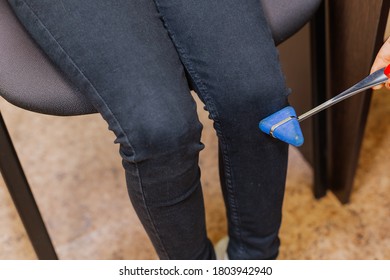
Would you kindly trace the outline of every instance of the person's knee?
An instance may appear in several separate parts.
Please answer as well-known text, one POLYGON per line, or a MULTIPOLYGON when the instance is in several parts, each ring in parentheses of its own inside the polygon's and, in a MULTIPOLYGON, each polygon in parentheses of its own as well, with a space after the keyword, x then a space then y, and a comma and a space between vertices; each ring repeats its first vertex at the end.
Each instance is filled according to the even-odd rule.
POLYGON ((283 86, 272 84, 274 83, 261 84, 253 82, 251 85, 243 83, 242 85, 238 85, 235 91, 225 98, 222 98, 218 103, 218 115, 216 120, 221 124, 222 129, 226 131, 231 131, 236 134, 243 136, 241 133, 248 133, 248 130, 253 131, 257 131, 258 124, 260 120, 279 110, 288 105, 288 90, 283 86))
POLYGON ((184 119, 182 118, 172 119, 168 121, 162 117, 160 121, 150 122, 146 120, 140 121, 126 136, 126 142, 121 144, 121 153, 125 160, 138 162, 150 159, 154 159, 171 155, 192 154, 197 154, 203 147, 200 141, 202 126, 196 115, 184 119))
POLYGON ((200 195, 200 173, 198 165, 198 155, 203 146, 200 140, 202 126, 196 115, 192 119, 172 121, 169 125, 163 121, 159 125, 154 123, 150 123, 138 126, 134 133, 129 135, 129 139, 131 143, 130 150, 126 144, 121 144, 121 155, 123 159, 123 165, 126 171, 128 182, 128 190, 130 195, 134 200, 138 197, 143 196, 148 207, 156 209, 160 207, 169 207, 192 199, 200 195))
POLYGON ((234 78, 234 73, 231 73, 230 78, 223 82, 220 89, 221 94, 217 96, 220 107, 220 114, 222 118, 237 118, 238 116, 249 117, 255 114, 261 117, 263 117, 287 105, 287 98, 290 92, 290 90, 285 86, 284 78, 279 75, 271 76, 260 76, 260 73, 247 73, 247 75, 241 75, 240 78, 234 78))

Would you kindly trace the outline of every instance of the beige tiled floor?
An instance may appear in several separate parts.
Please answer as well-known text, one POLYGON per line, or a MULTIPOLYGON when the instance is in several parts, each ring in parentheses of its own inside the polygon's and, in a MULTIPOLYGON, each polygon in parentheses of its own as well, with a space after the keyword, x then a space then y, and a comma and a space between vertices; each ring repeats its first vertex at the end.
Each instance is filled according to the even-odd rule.
MULTIPOLYGON (((8 126, 31 186, 60 258, 65 259, 155 259, 156 255, 141 226, 128 200, 117 145, 113 145, 114 138, 98 115, 65 118, 41 115, 21 110, 0 99, 0 109, 8 126)), ((390 259, 390 96, 388 92, 375 95, 373 101, 350 205, 341 205, 331 193, 321 200, 315 200, 312 195, 312 170, 295 148, 291 149, 281 235, 282 243, 280 259, 390 259)), ((219 188, 216 151, 216 140, 211 124, 203 110, 198 109, 205 126, 203 137, 206 148, 201 154, 202 179, 205 198, 209 236, 215 242, 226 234, 226 224, 223 204, 219 188)), ((32 259, 36 258, 4 184, 0 178, 0 259, 32 259)))

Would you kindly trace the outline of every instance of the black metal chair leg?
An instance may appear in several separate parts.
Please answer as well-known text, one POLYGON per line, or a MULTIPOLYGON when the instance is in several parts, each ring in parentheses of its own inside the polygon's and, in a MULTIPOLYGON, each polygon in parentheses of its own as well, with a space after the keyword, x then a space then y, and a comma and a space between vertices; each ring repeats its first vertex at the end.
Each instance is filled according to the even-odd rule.
POLYGON ((46 228, 38 208, 26 178, 6 127, 0 111, 0 170, 10 194, 25 228, 34 249, 39 259, 58 259, 58 258, 46 228))

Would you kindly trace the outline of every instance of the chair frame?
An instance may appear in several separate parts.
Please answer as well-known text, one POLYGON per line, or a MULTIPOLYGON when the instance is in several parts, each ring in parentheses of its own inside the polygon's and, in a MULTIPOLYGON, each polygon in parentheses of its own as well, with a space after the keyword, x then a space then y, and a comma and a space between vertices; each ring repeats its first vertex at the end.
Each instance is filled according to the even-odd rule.
POLYGON ((41 259, 58 259, 58 258, 45 225, 22 167, 9 134, 3 119, 1 112, 0 113, 0 145, 1 149, 0 160, 0 170, 6 185, 24 226, 27 233, 38 258, 41 259))

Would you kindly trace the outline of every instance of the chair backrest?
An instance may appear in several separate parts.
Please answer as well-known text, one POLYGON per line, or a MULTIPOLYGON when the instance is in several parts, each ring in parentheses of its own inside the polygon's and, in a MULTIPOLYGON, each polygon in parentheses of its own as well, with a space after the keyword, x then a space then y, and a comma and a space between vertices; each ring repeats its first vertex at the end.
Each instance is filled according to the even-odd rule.
MULTIPOLYGON (((0 95, 12 104, 28 110, 51 115, 76 115, 87 114, 96 112, 94 108, 76 88, 64 78, 60 71, 51 63, 40 49, 34 42, 17 19, 6 0, 0 0, 0 95)), ((261 0, 269 24, 276 44, 280 43, 295 33, 312 17, 322 0, 261 0)))

